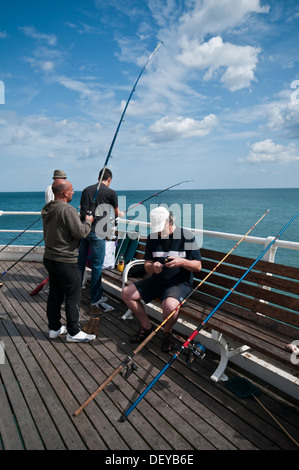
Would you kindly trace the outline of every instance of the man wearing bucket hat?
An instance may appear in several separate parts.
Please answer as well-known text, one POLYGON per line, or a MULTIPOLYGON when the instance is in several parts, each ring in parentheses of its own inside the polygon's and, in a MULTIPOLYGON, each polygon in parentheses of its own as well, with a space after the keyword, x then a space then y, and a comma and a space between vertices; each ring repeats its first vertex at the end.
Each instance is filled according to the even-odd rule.
MULTIPOLYGON (((63 170, 57 169, 55 169, 53 175, 53 179, 54 181, 58 179, 67 179, 67 175, 66 174, 63 170)), ((54 200, 54 194, 52 190, 52 184, 48 186, 45 193, 45 200, 46 204, 52 200, 54 200)))
MULTIPOLYGON (((161 206, 152 210, 150 214, 151 232, 147 239, 144 266, 146 272, 151 276, 147 278, 125 287, 122 292, 122 299, 139 320, 141 325, 139 331, 129 339, 131 343, 139 344, 152 332, 152 326, 142 302, 147 303, 158 297, 162 302, 163 320, 165 320, 189 294, 193 288, 193 273, 201 271, 201 254, 194 236, 191 232, 175 225, 172 214, 166 208, 161 206)), ((172 329, 178 318, 179 310, 165 323, 161 348, 165 352, 171 351, 175 347, 172 333, 172 329)))

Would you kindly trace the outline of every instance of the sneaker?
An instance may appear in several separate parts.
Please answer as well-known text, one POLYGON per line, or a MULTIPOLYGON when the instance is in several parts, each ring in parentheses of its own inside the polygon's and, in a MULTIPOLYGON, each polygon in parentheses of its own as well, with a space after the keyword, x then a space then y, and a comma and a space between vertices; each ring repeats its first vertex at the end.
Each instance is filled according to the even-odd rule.
POLYGON ((108 297, 104 296, 102 296, 101 299, 94 303, 91 303, 92 306, 97 306, 101 304, 106 302, 108 299, 108 297))
POLYGON ((175 349, 175 344, 173 336, 171 332, 167 333, 163 333, 163 336, 161 346, 161 350, 164 352, 169 352, 175 349))
POLYGON ((67 330, 65 326, 61 326, 61 328, 60 329, 56 331, 54 330, 50 330, 49 333, 49 338, 51 339, 55 339, 59 337, 61 335, 63 335, 67 333, 67 330))
POLYGON ((88 334, 81 330, 76 334, 77 335, 72 336, 69 334, 67 334, 66 341, 69 342, 88 342, 93 340, 97 337, 96 336, 92 334, 88 334))

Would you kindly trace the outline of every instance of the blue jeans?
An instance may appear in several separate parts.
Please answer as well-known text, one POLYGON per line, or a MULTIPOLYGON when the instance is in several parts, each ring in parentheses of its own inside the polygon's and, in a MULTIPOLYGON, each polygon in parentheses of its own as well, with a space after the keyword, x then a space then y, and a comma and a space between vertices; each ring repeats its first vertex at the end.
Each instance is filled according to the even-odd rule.
POLYGON ((90 232, 90 234, 85 238, 81 240, 79 248, 79 253, 78 262, 81 273, 83 279, 87 258, 88 252, 89 247, 91 251, 91 267, 92 271, 91 276, 90 289, 91 303, 93 304, 100 300, 103 294, 102 279, 102 272, 105 255, 105 240, 97 237, 94 232, 90 232))

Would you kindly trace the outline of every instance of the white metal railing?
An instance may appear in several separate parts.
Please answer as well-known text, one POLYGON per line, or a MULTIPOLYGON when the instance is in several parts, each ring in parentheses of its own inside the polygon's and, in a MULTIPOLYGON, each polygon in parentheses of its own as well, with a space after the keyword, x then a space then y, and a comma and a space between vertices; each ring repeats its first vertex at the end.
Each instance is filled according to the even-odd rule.
MULTIPOLYGON (((191 230, 193 234, 202 237, 211 237, 220 239, 225 240, 232 240, 237 242, 242 239, 245 235, 242 235, 231 233, 212 231, 201 229, 196 229, 185 227, 187 229, 191 230)), ((281 248, 295 250, 299 251, 299 242, 286 241, 282 240, 277 240, 268 251, 264 254, 263 260, 273 262, 275 261, 275 256, 277 248, 281 248)), ((245 236, 244 242, 258 245, 262 245, 265 249, 275 237, 271 236, 265 237, 245 236)), ((128 225, 135 226, 137 225, 148 228, 150 224, 146 222, 124 219, 119 219, 119 223, 124 223, 128 225)))
MULTIPOLYGON (((226 240, 232 240, 238 242, 244 235, 222 232, 188 228, 190 230, 197 236, 202 237, 211 237, 226 240)), ((263 259, 267 261, 274 262, 277 248, 280 248, 299 251, 299 242, 286 241, 278 239, 266 253, 263 259)), ((263 246, 265 248, 273 240, 274 236, 265 237, 245 236, 244 242, 263 246)), ((150 223, 137 220, 125 219, 118 219, 118 227, 122 224, 127 228, 139 226, 147 229, 150 225, 150 223)), ((40 215, 40 212, 18 212, 0 211, 0 216, 5 215, 40 215)), ((10 229, 0 229, 0 232, 11 233, 22 233, 24 230, 10 229)), ((38 233, 42 234, 43 230, 25 230, 25 233, 38 233)))
POLYGON ((14 211, 4 211, 0 210, 0 216, 5 215, 41 215, 41 212, 30 212, 14 211))

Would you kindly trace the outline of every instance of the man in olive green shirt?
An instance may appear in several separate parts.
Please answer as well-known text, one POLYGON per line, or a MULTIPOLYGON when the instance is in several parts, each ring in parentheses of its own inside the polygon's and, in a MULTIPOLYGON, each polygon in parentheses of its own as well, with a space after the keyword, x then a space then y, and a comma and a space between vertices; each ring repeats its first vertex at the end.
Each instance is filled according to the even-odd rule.
POLYGON ((53 182, 52 188, 54 195, 54 200, 45 205, 42 210, 45 250, 43 262, 49 274, 49 283, 50 287, 47 305, 47 314, 49 329, 49 336, 52 340, 67 332, 67 342, 86 342, 95 339, 95 335, 89 335, 80 330, 79 321, 81 290, 81 274, 77 262, 79 241, 90 233, 93 216, 86 215, 85 220, 81 222, 79 215, 75 208, 68 204, 72 199, 74 191, 71 183, 64 179, 58 179, 53 182), (67 327, 61 325, 61 307, 64 300, 67 323, 67 327))

